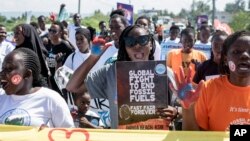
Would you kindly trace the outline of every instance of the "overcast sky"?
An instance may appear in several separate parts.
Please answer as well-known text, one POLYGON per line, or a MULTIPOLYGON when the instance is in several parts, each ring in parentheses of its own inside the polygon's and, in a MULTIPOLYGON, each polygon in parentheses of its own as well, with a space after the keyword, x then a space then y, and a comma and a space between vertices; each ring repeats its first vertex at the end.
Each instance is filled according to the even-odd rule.
MULTIPOLYGON (((81 0, 81 13, 93 13, 95 9, 96 10, 99 9, 104 13, 110 12, 112 8, 116 8, 116 3, 118 2, 123 3, 130 4, 134 5, 134 9, 136 13, 140 9, 153 9, 151 8, 158 9, 166 9, 170 12, 174 12, 175 14, 180 12, 181 8, 190 9, 190 6, 193 0, 81 0)), ((0 13, 3 12, 10 12, 15 11, 22 12, 26 11, 47 12, 58 12, 61 3, 65 3, 68 11, 74 13, 78 11, 78 1, 80 0, 1 0, 1 4, 0 13)), ((224 10, 225 4, 229 2, 233 2, 236 0, 216 0, 216 8, 219 10, 224 10)), ((212 9, 212 0, 202 0, 211 6, 212 9)), ((197 1, 199 0, 194 0, 197 1)))

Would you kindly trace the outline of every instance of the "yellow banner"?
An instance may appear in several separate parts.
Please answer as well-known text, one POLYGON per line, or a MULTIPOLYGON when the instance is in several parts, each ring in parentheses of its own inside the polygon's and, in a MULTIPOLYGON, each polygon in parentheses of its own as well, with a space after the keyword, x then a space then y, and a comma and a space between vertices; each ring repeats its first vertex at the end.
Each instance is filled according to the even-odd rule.
POLYGON ((38 131, 38 128, 16 126, 0 125, 0 141, 143 141, 201 141, 229 141, 229 132, 216 132, 196 131, 198 132, 190 131, 173 131, 151 130, 123 130, 101 129, 94 129, 72 128, 46 128, 41 131, 38 131))

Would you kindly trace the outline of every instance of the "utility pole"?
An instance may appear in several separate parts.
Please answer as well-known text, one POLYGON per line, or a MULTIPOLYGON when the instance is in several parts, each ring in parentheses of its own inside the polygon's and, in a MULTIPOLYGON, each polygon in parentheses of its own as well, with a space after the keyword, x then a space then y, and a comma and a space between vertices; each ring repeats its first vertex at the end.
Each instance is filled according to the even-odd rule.
POLYGON ((78 14, 80 14, 81 1, 82 0, 78 0, 78 14))
POLYGON ((212 18, 212 24, 214 27, 214 22, 216 9, 215 4, 215 0, 212 0, 213 7, 212 18))

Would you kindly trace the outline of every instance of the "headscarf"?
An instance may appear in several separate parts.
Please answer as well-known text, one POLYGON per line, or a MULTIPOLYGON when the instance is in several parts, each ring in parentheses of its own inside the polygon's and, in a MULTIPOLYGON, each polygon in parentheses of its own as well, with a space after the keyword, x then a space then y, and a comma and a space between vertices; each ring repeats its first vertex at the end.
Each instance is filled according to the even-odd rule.
POLYGON ((91 34, 89 29, 83 28, 77 28, 76 31, 75 35, 78 34, 84 35, 84 36, 88 41, 89 44, 91 40, 91 34))
POLYGON ((42 42, 42 41, 34 27, 28 24, 21 24, 16 27, 21 27, 22 29, 22 33, 24 37, 25 38, 23 43, 17 46, 16 45, 16 49, 22 47, 28 48, 32 50, 38 55, 42 70, 41 71, 41 75, 45 77, 48 77, 50 73, 46 62, 45 57, 47 55, 47 51, 42 42))

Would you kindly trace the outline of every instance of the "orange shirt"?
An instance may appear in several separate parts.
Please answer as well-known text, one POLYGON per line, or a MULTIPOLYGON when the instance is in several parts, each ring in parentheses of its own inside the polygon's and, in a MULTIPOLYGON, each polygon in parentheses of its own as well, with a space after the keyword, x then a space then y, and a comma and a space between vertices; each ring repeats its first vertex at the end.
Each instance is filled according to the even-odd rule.
POLYGON ((213 79, 206 81, 201 91, 201 95, 195 105, 195 114, 196 120, 198 124, 201 128, 205 130, 218 131, 222 131, 229 130, 230 123, 235 125, 240 124, 250 124, 250 86, 244 87, 239 87, 231 84, 226 76, 221 76, 221 77, 213 79))
POLYGON ((182 66, 184 70, 185 75, 187 75, 189 65, 191 68, 191 72, 192 70, 191 76, 192 80, 195 73, 195 64, 194 64, 190 61, 193 59, 201 63, 202 61, 203 63, 206 59, 206 57, 204 53, 200 51, 193 49, 192 49, 191 53, 181 53, 182 49, 172 49, 168 54, 166 57, 166 63, 168 67, 172 68, 173 71, 177 73, 177 74, 180 79, 180 66, 182 66))
POLYGON ((157 34, 162 36, 163 35, 164 27, 162 26, 158 26, 156 30, 157 34))

